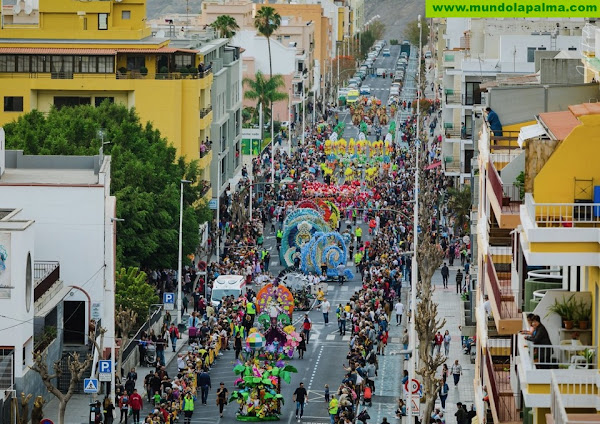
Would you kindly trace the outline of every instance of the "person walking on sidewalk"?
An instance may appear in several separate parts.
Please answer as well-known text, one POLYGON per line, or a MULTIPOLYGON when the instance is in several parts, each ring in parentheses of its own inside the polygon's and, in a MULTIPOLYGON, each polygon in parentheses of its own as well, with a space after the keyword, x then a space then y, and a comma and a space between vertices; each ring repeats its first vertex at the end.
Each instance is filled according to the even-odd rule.
POLYGON ((176 323, 171 323, 171 325, 169 329, 169 335, 171 342, 172 347, 172 351, 175 352, 176 350, 176 345, 177 341, 180 337, 180 334, 178 329, 175 324, 176 323))
POLYGON ((456 276, 456 289, 457 294, 460 294, 461 292, 461 288, 463 279, 463 275, 460 269, 458 269, 456 276))
POLYGON ((323 303, 321 304, 321 308, 324 320, 324 324, 327 326, 329 322, 329 314, 331 307, 331 305, 329 301, 325 298, 323 303))
POLYGON ((441 383, 439 391, 439 396, 441 404, 442 410, 445 411, 445 406, 448 395, 449 389, 448 385, 446 381, 446 377, 444 376, 441 383))
POLYGON ((221 419, 223 417, 223 413, 224 407, 227 403, 228 397, 228 391, 224 384, 224 382, 221 382, 216 394, 217 396, 216 402, 219 407, 219 411, 221 419))
POLYGON ((305 404, 308 403, 308 394, 304 386, 303 382, 300 382, 299 387, 294 391, 293 395, 296 405, 295 417, 300 421, 303 415, 304 409, 305 404))
POLYGON ((396 318, 397 326, 400 326, 402 322, 402 317, 404 309, 404 306, 399 299, 396 303, 394 307, 396 318))
POLYGON ((140 412, 143 407, 143 399, 135 388, 129 399, 129 403, 132 411, 132 418, 134 424, 140 424, 140 412))
POLYGON ((449 351, 450 347, 451 337, 448 330, 446 330, 444 335, 443 337, 443 341, 445 356, 448 357, 449 355, 449 351))
MULTIPOLYGON (((402 338, 403 349, 406 351, 408 350, 409 342, 409 340, 408 329, 405 328, 402 338)), ((406 352, 404 360, 408 360, 409 358, 409 354, 407 353, 406 352)))
POLYGON ((462 375, 462 368, 458 360, 455 360, 454 364, 452 365, 451 370, 453 376, 455 388, 458 385, 460 378, 462 375))
POLYGON ((448 288, 448 285, 449 269, 444 261, 442 268, 441 267, 441 272, 443 283, 443 288, 446 289, 448 288))

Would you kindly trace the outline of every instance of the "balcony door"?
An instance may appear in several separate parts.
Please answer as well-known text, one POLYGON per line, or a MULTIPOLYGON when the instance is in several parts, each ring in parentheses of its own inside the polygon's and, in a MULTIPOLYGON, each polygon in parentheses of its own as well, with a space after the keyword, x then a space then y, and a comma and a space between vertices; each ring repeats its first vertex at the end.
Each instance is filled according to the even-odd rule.
POLYGON ((481 91, 479 87, 480 82, 466 82, 465 105, 481 104, 481 91))

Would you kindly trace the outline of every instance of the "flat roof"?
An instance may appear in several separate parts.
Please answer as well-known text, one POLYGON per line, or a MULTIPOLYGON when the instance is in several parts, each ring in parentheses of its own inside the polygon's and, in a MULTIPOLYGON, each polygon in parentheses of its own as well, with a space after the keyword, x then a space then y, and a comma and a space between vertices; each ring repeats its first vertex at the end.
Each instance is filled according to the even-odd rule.
POLYGON ((25 185, 29 184, 70 185, 96 185, 99 183, 98 174, 95 174, 93 169, 51 169, 11 168, 6 168, 4 173, 0 178, 0 185, 25 185))
POLYGON ((548 129, 556 140, 564 140, 573 129, 581 123, 570 110, 569 111, 549 112, 539 114, 539 119, 548 129))

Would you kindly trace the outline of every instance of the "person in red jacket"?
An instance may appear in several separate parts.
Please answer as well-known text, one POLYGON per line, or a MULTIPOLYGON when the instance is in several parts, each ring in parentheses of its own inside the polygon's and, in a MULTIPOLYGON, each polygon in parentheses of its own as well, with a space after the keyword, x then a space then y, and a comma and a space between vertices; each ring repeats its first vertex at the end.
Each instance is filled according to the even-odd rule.
POLYGON ((129 405, 132 411, 133 424, 140 424, 140 412, 143 407, 143 399, 135 388, 129 399, 129 405))

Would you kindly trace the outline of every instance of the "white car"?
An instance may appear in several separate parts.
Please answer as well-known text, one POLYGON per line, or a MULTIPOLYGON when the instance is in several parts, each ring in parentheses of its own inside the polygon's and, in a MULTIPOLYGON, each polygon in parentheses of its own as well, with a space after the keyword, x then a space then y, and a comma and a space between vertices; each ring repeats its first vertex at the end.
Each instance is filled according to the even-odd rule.
POLYGON ((398 87, 392 87, 390 90, 390 96, 399 96, 400 92, 400 88, 398 87))
POLYGON ((360 94, 363 95, 369 95, 371 94, 371 90, 370 87, 365 85, 360 88, 360 94))

